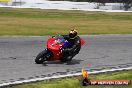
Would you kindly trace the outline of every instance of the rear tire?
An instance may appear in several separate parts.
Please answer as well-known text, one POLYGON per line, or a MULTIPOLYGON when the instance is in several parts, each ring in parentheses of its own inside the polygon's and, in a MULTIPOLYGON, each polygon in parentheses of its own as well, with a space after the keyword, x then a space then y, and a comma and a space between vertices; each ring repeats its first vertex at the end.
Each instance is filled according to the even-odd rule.
POLYGON ((62 58, 59 60, 63 63, 65 63, 67 60, 63 58, 62 58))
POLYGON ((68 62, 72 61, 73 56, 69 56, 67 57, 61 58, 60 61, 64 63, 65 62, 70 61, 68 62))
POLYGON ((45 61, 47 60, 46 56, 48 52, 47 50, 44 50, 38 54, 35 60, 36 64, 41 64, 45 61))

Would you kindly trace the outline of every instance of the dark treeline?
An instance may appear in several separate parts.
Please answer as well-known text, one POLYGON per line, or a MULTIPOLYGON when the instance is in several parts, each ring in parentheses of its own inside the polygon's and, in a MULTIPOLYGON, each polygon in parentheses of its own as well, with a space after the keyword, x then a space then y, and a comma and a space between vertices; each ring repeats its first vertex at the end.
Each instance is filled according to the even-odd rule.
POLYGON ((122 3, 125 10, 127 10, 132 7, 132 0, 50 0, 53 1, 67 1, 80 2, 92 2, 99 3, 105 6, 105 3, 122 3))
POLYGON ((104 3, 132 3, 132 0, 50 0, 53 1, 69 1, 82 2, 91 2, 104 3))

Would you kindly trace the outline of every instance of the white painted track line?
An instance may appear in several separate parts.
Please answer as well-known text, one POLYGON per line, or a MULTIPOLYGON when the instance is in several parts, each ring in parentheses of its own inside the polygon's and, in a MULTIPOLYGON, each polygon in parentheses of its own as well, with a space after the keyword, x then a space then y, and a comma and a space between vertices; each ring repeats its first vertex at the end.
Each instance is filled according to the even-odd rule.
MULTIPOLYGON (((25 83, 33 82, 45 80, 51 79, 58 78, 66 77, 77 76, 81 75, 81 73, 77 73, 73 74, 69 74, 65 75, 54 76, 50 77, 40 78, 33 79, 20 81, 11 82, 0 84, 0 87, 4 86, 13 85, 25 83)), ((94 74, 108 72, 118 71, 125 70, 131 70, 132 68, 132 67, 129 67, 127 68, 112 69, 108 69, 99 71, 87 72, 90 74, 94 74)), ((80 68, 80 70, 81 70, 81 69, 80 68)))

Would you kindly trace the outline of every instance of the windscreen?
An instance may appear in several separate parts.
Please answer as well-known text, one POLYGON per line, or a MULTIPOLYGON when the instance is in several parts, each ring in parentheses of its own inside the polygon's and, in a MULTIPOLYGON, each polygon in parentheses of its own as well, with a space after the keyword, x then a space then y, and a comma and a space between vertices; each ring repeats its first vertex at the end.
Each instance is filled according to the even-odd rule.
POLYGON ((63 43, 64 45, 62 46, 66 47, 69 47, 70 45, 70 43, 66 40, 65 40, 63 36, 57 36, 55 40, 55 43, 58 44, 63 43))
POLYGON ((64 36, 59 36, 55 39, 55 43, 59 43, 57 44, 64 43, 66 40, 62 37, 64 36))

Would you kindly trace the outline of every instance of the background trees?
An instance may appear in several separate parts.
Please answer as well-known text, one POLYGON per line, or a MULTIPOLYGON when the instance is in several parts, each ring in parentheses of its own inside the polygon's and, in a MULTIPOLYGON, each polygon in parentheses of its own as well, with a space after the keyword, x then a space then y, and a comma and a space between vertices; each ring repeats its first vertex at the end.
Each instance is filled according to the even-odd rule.
POLYGON ((81 2, 94 2, 100 4, 98 5, 102 4, 100 5, 105 5, 105 3, 122 3, 125 10, 127 10, 132 7, 132 0, 50 0, 53 1, 68 1, 81 2))

